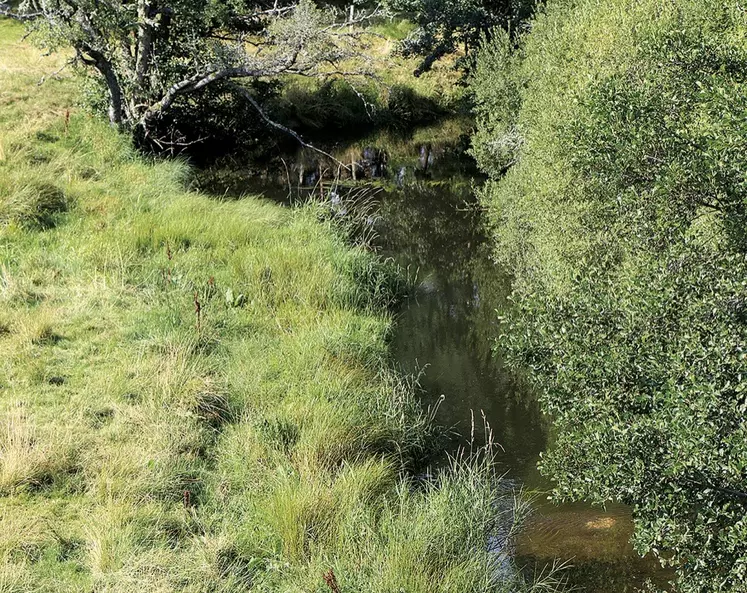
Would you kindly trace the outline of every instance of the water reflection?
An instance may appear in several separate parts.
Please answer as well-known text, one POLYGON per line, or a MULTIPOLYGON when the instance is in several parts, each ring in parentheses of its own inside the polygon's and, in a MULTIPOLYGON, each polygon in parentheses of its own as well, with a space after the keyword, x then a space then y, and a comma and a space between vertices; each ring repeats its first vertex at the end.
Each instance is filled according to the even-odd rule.
MULTIPOLYGON (((492 350, 497 331, 495 311, 506 307, 511 281, 491 260, 482 217, 469 183, 419 182, 405 184, 385 195, 379 207, 378 243, 384 254, 393 257, 401 266, 417 272, 417 289, 399 311, 392 347, 396 359, 406 372, 419 373, 428 405, 445 396, 437 417, 442 423, 455 427, 454 449, 469 440, 475 411, 478 426, 482 427, 481 411, 493 431, 494 439, 502 446, 497 460, 504 465, 508 479, 538 493, 533 513, 516 542, 516 559, 530 574, 559 559, 573 564, 566 572, 570 585, 591 593, 626 593, 637 589, 650 579, 662 588, 672 576, 652 560, 638 558, 629 542, 633 530, 630 508, 615 504, 603 509, 581 504, 555 506, 542 495, 551 485, 537 473, 536 464, 540 454, 548 445, 549 425, 532 393, 521 379, 509 372, 492 350)), ((479 427, 474 436, 483 436, 479 427)))
POLYGON ((455 445, 463 444, 472 431, 471 424, 476 413, 476 439, 483 437, 482 411, 503 451, 498 458, 514 476, 525 479, 533 474, 538 455, 547 445, 546 423, 536 402, 517 379, 505 370, 492 351, 493 340, 497 332, 495 309, 504 303, 510 287, 509 280, 493 264, 482 226, 482 215, 474 201, 469 185, 457 186, 420 182, 384 196, 380 206, 379 243, 384 252, 418 275, 417 289, 400 311, 392 346, 395 357, 408 373, 421 373, 421 385, 432 404, 445 395, 438 414, 439 421, 455 428, 455 445))
POLYGON ((663 570, 653 558, 642 559, 637 556, 629 544, 633 529, 630 509, 622 505, 608 505, 606 509, 601 510, 580 504, 559 506, 545 505, 538 509, 524 525, 522 536, 517 543, 516 554, 531 571, 548 564, 557 558, 572 558, 572 566, 566 570, 573 585, 585 591, 625 593, 634 591, 649 579, 660 589, 665 589, 669 580, 674 577, 673 572, 663 570))

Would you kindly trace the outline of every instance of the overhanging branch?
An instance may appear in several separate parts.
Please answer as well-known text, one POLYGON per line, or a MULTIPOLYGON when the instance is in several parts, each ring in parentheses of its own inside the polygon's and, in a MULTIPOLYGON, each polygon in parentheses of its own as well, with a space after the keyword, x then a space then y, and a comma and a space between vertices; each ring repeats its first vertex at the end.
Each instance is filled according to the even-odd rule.
POLYGON ((291 136, 302 146, 318 153, 330 159, 346 170, 350 170, 350 166, 343 163, 330 154, 318 148, 303 140, 301 136, 291 129, 275 121, 269 117, 256 100, 246 88, 238 84, 231 83, 230 87, 237 92, 253 106, 265 123, 291 136))
POLYGON ((44 12, 32 12, 26 13, 24 12, 20 13, 13 10, 8 2, 0 2, 0 16, 5 16, 5 17, 20 21, 29 21, 44 16, 44 12))
POLYGON ((287 70, 287 66, 280 66, 273 69, 258 69, 243 67, 223 68, 197 74, 172 85, 158 102, 153 105, 145 112, 141 123, 145 123, 155 118, 166 109, 181 95, 196 91, 220 80, 235 78, 255 78, 265 76, 275 76, 287 70))

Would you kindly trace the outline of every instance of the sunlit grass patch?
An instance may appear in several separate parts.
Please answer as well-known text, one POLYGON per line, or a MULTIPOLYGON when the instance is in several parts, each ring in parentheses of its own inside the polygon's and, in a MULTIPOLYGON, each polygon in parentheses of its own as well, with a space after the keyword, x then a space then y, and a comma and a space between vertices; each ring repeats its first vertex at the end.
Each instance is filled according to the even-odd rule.
POLYGON ((48 427, 46 433, 41 433, 19 404, 5 411, 0 420, 0 494, 11 495, 24 490, 40 488, 51 484, 57 479, 75 470, 77 453, 70 438, 64 434, 50 434, 48 427))
POLYGON ((10 108, 0 118, 0 395, 0 591, 204 592, 325 590, 322 575, 333 569, 345 589, 385 593, 398 583, 414 591, 494 591, 486 540, 494 527, 486 513, 496 479, 470 481, 467 465, 426 486, 406 477, 438 443, 430 416, 419 407, 412 385, 389 369, 387 341, 391 320, 386 308, 396 297, 396 272, 360 247, 351 247, 319 206, 288 210, 252 197, 230 202, 188 191, 189 167, 182 161, 152 161, 135 153, 128 140, 94 117, 73 108, 77 89, 68 71, 36 88, 40 76, 61 65, 56 57, 42 59, 18 39, 19 28, 0 21, 0 103, 10 108))

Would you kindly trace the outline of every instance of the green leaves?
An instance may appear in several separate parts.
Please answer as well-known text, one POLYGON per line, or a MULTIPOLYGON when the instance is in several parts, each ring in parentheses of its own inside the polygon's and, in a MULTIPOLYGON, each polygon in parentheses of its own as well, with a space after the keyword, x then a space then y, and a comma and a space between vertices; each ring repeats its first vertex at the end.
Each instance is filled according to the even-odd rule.
POLYGON ((745 239, 747 148, 747 52, 742 42, 747 25, 732 1, 692 0, 671 5, 657 0, 631 4, 613 0, 602 5, 591 1, 547 7, 517 51, 496 42, 483 52, 475 83, 481 129, 475 137, 475 154, 493 179, 483 194, 494 221, 498 256, 515 270, 515 307, 502 313, 509 327, 499 342, 515 365, 529 367, 541 390, 544 408, 554 418, 558 439, 540 467, 557 482, 556 497, 568 499, 620 500, 636 507, 636 549, 655 552, 680 569, 681 592, 743 591, 747 548, 743 524, 747 506, 747 396, 747 285, 747 243, 745 239), (522 142, 508 171, 497 147, 509 128, 520 130, 522 142))
POLYGON ((387 0, 388 7, 396 12, 412 15, 418 27, 401 43, 400 50, 405 56, 422 56, 423 60, 414 73, 417 76, 431 69, 434 63, 445 55, 457 51, 464 52, 461 63, 471 65, 471 52, 479 47, 483 37, 495 34, 500 35, 502 31, 515 32, 532 13, 537 0, 387 0))

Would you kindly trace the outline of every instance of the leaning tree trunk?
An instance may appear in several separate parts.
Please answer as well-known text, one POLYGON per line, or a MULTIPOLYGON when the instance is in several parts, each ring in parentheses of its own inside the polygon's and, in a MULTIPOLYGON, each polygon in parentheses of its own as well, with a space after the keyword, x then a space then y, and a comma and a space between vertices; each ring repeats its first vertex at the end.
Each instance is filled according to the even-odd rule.
POLYGON ((100 73, 104 80, 108 89, 109 99, 108 115, 111 124, 121 128, 125 118, 123 95, 121 86, 116 72, 111 62, 100 52, 85 44, 81 44, 77 48, 79 55, 84 62, 92 66, 100 73), (81 57, 83 53, 89 55, 90 59, 81 57))

